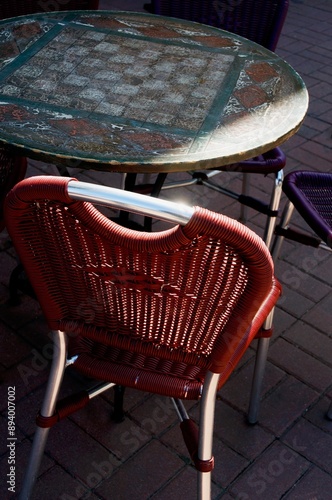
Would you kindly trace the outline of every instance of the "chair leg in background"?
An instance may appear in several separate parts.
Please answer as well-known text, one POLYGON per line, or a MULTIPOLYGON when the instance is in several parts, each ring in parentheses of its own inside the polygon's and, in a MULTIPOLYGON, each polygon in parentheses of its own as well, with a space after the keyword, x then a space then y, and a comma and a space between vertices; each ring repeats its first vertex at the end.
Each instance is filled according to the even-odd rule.
MULTIPOLYGON (((280 222, 276 230, 279 228, 282 229, 286 229, 290 222, 294 209, 294 205, 290 202, 288 202, 285 207, 282 214, 280 222)), ((284 241, 284 236, 277 234, 273 242, 271 253, 274 263, 276 263, 280 253, 283 241, 284 241)))
MULTIPOLYGON (((249 196, 250 186, 250 181, 249 176, 247 173, 243 173, 242 182, 242 195, 249 196)), ((239 221, 243 223, 244 224, 246 224, 248 219, 248 208, 245 204, 241 204, 240 211, 240 216, 239 221)))
POLYGON ((123 404, 125 388, 124 386, 115 385, 114 388, 114 409, 113 413, 112 418, 114 421, 119 423, 123 421, 125 419, 124 415, 123 404))
MULTIPOLYGON (((54 414, 56 404, 66 364, 67 346, 67 340, 65 334, 59 331, 53 331, 54 347, 54 351, 52 365, 45 396, 40 413, 43 417, 48 417, 54 414)), ((23 485, 20 495, 20 500, 26 500, 30 498, 37 476, 44 451, 48 435, 50 429, 38 427, 34 436, 32 448, 27 469, 24 476, 23 485)))
POLYGON ((274 188, 271 197, 269 207, 269 212, 275 212, 277 215, 273 216, 268 215, 264 234, 263 239, 269 249, 270 249, 275 227, 282 193, 282 186, 284 175, 282 169, 275 174, 274 184, 274 188))
POLYGON ((270 338, 260 338, 258 341, 255 363, 254 372, 252 382, 251 392, 250 399, 249 407, 247 419, 250 424, 256 424, 258 420, 258 416, 263 382, 264 375, 268 351, 270 338))
MULTIPOLYGON (((252 385, 251 390, 249 407, 247 419, 250 424, 256 424, 258 420, 258 416, 263 382, 270 338, 260 338, 258 341, 252 385)), ((274 189, 271 198, 269 207, 271 211, 278 211, 282 192, 283 172, 282 170, 276 173, 274 189)), ((276 223, 276 217, 267 216, 268 218, 265 229, 264 240, 268 248, 270 248, 276 223)), ((268 330, 272 328, 274 311, 272 311, 264 324, 263 329, 268 330)))
POLYGON ((329 420, 332 420, 332 403, 331 403, 328 410, 326 415, 329 420))

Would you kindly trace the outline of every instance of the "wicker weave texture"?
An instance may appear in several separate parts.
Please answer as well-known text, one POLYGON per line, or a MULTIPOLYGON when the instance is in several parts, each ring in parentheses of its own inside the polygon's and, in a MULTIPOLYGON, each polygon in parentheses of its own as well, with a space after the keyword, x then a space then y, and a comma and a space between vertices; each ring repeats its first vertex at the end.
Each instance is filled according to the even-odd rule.
POLYGON ((303 218, 318 236, 323 239, 328 246, 332 247, 332 174, 328 173, 303 171, 298 171, 290 173, 286 176, 283 185, 283 190, 303 218))
POLYGON ((43 12, 73 10, 94 10, 98 9, 99 0, 1 0, 0 5, 0 19, 5 19, 7 18, 43 12))
POLYGON ((203 23, 227 30, 256 42, 271 50, 275 50, 288 7, 288 0, 245 0, 233 2, 226 0, 152 0, 152 8, 155 13, 163 15, 177 17, 203 23))
POLYGON ((155 386, 161 394, 184 398, 198 398, 207 368, 221 374, 221 383, 227 378, 257 332, 281 291, 273 276, 273 265, 268 251, 260 238, 244 226, 224 216, 199 208, 185 227, 176 226, 160 233, 145 233, 124 228, 107 219, 91 204, 80 202, 70 202, 66 193, 67 179, 44 177, 22 182, 8 200, 7 213, 8 227, 22 262, 36 292, 50 327, 66 331, 71 339, 72 354, 81 354, 74 366, 87 375, 121 384, 155 392, 155 386))

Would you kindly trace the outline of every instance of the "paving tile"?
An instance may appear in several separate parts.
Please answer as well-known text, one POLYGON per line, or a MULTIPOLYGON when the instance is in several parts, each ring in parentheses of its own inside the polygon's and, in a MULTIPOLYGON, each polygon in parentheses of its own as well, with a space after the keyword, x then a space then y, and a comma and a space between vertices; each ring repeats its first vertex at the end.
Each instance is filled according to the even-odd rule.
POLYGON ((220 401, 216 401, 215 422, 214 426, 215 430, 215 435, 233 449, 247 459, 251 460, 257 457, 273 440, 273 435, 261 428, 259 424, 253 425, 246 424, 246 416, 220 401))
POLYGON ((313 467, 304 475, 298 483, 296 483, 289 493, 285 496, 285 500, 312 500, 316 499, 323 500, 330 500, 331 496, 332 486, 332 478, 327 474, 318 468, 317 467, 313 467))
POLYGON ((152 438, 147 429, 150 429, 147 423, 139 425, 130 417, 126 417, 123 422, 119 423, 112 421, 111 417, 112 413, 112 407, 101 398, 95 398, 82 410, 73 414, 71 418, 89 435, 114 454, 121 461, 125 460, 131 455, 136 452, 152 438))
MULTIPOLYGON (((320 133, 315 136, 315 142, 317 142, 324 145, 330 140, 331 140, 332 132, 330 129, 326 129, 326 130, 320 133)), ((332 94, 327 98, 330 99, 331 104, 332 102, 332 94)), ((329 76, 330 79, 331 77, 331 75, 327 75, 329 76)), ((325 100, 324 102, 326 102, 325 100)))
POLYGON ((27 341, 31 345, 30 349, 31 353, 35 349, 39 351, 42 357, 45 357, 49 362, 52 358, 52 344, 53 344, 51 332, 50 332, 45 319, 39 316, 38 318, 33 317, 29 322, 22 327, 17 328, 17 333, 27 341))
MULTIPOLYGON (((293 266, 300 269, 302 272, 309 273, 322 282, 330 286, 330 283, 324 274, 323 269, 328 271, 331 255, 326 251, 320 248, 315 249, 297 244, 292 250, 283 255, 286 261, 293 266)), ((295 221, 298 222, 298 214, 295 213, 291 221, 292 225, 296 226, 295 221)), ((302 229, 311 234, 313 234, 306 224, 302 224, 302 229)), ((278 269, 282 265, 278 262, 278 269)))
POLYGON ((327 418, 326 415, 328 409, 331 403, 331 400, 327 398, 321 398, 305 415, 305 419, 309 421, 313 424, 329 434, 332 434, 332 421, 327 418))
POLYGON ((332 471, 332 436, 312 424, 305 419, 301 419, 290 431, 286 433, 282 440, 294 450, 299 452, 304 457, 318 466, 330 475, 332 471))
POLYGON ((331 307, 332 301, 332 296, 331 294, 319 302, 314 309, 311 310, 302 316, 303 321, 310 323, 312 325, 328 335, 332 335, 332 311, 331 307))
MULTIPOLYGON (((304 150, 310 151, 310 153, 314 153, 317 157, 316 161, 320 163, 321 159, 325 160, 330 161, 332 160, 332 151, 331 149, 332 141, 327 142, 327 144, 320 144, 313 141, 310 145, 310 148, 307 143, 302 146, 304 150)), ((325 120, 329 123, 332 123, 332 112, 330 109, 328 112, 321 114, 320 119, 325 120)))
POLYGON ((330 285, 332 278, 331 261, 332 263, 331 255, 328 253, 326 260, 319 262, 317 267, 315 269, 315 275, 324 282, 330 285))
POLYGON ((1 364, 7 368, 8 368, 19 363, 23 360, 29 355, 31 350, 31 346, 25 342, 22 338, 18 337, 15 331, 11 330, 2 323, 0 321, 0 350, 2 353, 1 360, 1 364))
POLYGON ((298 346, 309 354, 313 355, 328 364, 332 364, 332 339, 328 336, 319 332, 312 326, 301 321, 298 321, 282 336, 286 339, 298 346))
MULTIPOLYGON (((129 413, 138 406, 142 404, 145 400, 151 397, 151 394, 140 391, 135 389, 129 388, 125 388, 124 397, 124 411, 129 413)), ((109 402, 113 405, 114 399, 114 393, 113 389, 103 392, 102 398, 109 402)))
POLYGON ((281 284, 287 286, 287 290, 289 288, 300 293, 306 298, 316 303, 322 299, 330 293, 330 287, 309 274, 309 268, 311 273, 313 264, 316 262, 314 258, 306 257, 302 259, 304 260, 298 259, 298 267, 291 266, 286 262, 278 262, 277 273, 277 277, 281 284), (308 266, 305 272, 303 266, 308 266))
POLYGON ((304 412, 318 397, 318 393, 293 377, 288 376, 268 395, 261 405, 259 416, 259 423, 271 431, 274 435, 279 436, 297 420, 304 412))
MULTIPOLYGON (((89 491, 89 489, 59 466, 55 466, 39 478, 37 482, 32 500, 38 500, 42 498, 65 500, 79 499, 84 497, 89 491)), ((90 495, 86 498, 91 498, 90 495)))
POLYGON ((316 138, 319 133, 318 131, 304 124, 296 136, 296 137, 300 137, 298 147, 302 145, 305 141, 306 140, 308 140, 316 138))
POLYGON ((39 305, 37 301, 25 295, 20 296, 20 304, 16 306, 12 306, 8 304, 9 294, 7 294, 3 299, 3 301, 0 305, 0 315, 3 322, 12 328, 18 330, 26 326, 28 322, 32 321, 37 317, 41 317, 41 310, 39 305))
MULTIPOLYGON (((15 448, 15 493, 19 492, 22 486, 24 473, 26 469, 31 449, 31 444, 29 440, 26 439, 21 442, 19 442, 15 448)), ((11 499, 15 498, 15 495, 8 491, 9 484, 2 480, 0 483, 0 498, 5 499, 11 499)), ((9 472, 8 455, 5 455, 0 462, 0 477, 4 480, 9 472)), ((39 475, 43 474, 47 471, 54 465, 54 461, 49 458, 50 457, 45 456, 41 464, 39 475)), ((33 500, 37 500, 41 498, 47 498, 47 497, 39 496, 34 491, 33 500)), ((56 498, 54 497, 48 497, 51 498, 56 498)))
POLYGON ((152 496, 150 500, 168 500, 171 498, 195 498, 197 493, 196 492, 197 473, 194 468, 190 467, 186 467, 163 489, 152 496))
MULTIPOLYGON (((187 467, 182 471, 163 489, 152 496, 150 500, 165 500, 181 498, 186 499, 192 498, 196 498, 197 492, 197 474, 196 470, 191 467, 187 467)), ((211 489, 211 499, 216 500, 220 498, 220 488, 218 487, 212 482, 211 489)), ((223 499, 225 498, 223 494, 223 499)))
POLYGON ((323 98, 327 95, 331 93, 331 89, 330 85, 326 82, 321 82, 319 83, 313 87, 311 87, 310 92, 312 96, 319 98, 323 98))
MULTIPOLYGON (((326 122, 316 118, 309 115, 307 115, 305 119, 305 124, 309 127, 319 132, 323 132, 330 129, 330 125, 326 122)), ((306 164, 312 167, 316 166, 316 161, 311 161, 312 160, 316 160, 316 159, 315 155, 310 155, 309 159, 308 157, 309 162, 306 162, 306 164)), ((302 156, 297 155, 299 159, 303 158, 303 154, 305 154, 304 150, 302 150, 301 154, 302 156)), ((321 167, 323 171, 324 170, 324 166, 327 167, 326 163, 321 167)), ((310 77, 306 77, 305 80, 308 81, 310 77)), ((328 96, 325 96, 324 99, 328 99, 328 96)))
POLYGON ((15 386, 16 404, 29 393, 28 392, 37 388, 45 383, 48 376, 48 370, 43 370, 39 372, 31 368, 32 357, 27 360, 1 374, 0 395, 0 410, 2 411, 7 405, 8 386, 15 386))
POLYGON ((271 339, 271 343, 272 343, 281 335, 287 330, 293 328, 291 327, 295 324, 296 320, 293 316, 284 311, 277 306, 274 313, 273 326, 273 334, 271 339))
MULTIPOLYGON (((225 385, 219 392, 219 397, 229 403, 234 407, 247 413, 249 404, 253 372, 254 362, 251 362, 229 379, 225 385)), ((285 375, 284 372, 268 362, 266 365, 263 382, 261 397, 264 398, 264 395, 282 380, 285 375)))
MULTIPOLYGON (((132 417, 142 428, 145 433, 150 436, 157 436, 178 422, 178 418, 173 404, 170 398, 154 395, 130 413, 132 417)), ((190 413, 190 408, 196 404, 196 401, 189 401, 184 403, 187 411, 190 413)))
POLYGON ((112 474, 115 469, 121 465, 121 461, 114 455, 110 449, 106 449, 67 418, 51 429, 46 446, 47 453, 59 463, 72 475, 77 478, 87 486, 92 487, 99 483, 103 478, 112 474))
MULTIPOLYGON (((226 488, 249 464, 249 460, 246 459, 226 446, 221 440, 215 438, 213 444, 213 453, 215 460, 215 467, 212 473, 212 479, 224 488, 226 488)), ((183 457, 186 462, 191 463, 189 453, 184 442, 179 425, 175 425, 172 429, 166 432, 161 439, 167 446, 175 450, 178 455, 183 457)))
POLYGON ((145 500, 163 486, 167 484, 173 475, 179 473, 184 466, 183 461, 175 455, 171 453, 168 449, 157 441, 153 440, 130 460, 123 464, 121 468, 109 478, 103 482, 101 486, 96 488, 96 493, 106 500, 110 498, 110 491, 113 497, 119 500, 126 500, 133 497, 137 500, 145 500))
MULTIPOLYGON (((287 312, 294 315, 297 319, 301 317, 310 310, 312 309, 315 304, 313 301, 303 296, 300 292, 300 287, 296 290, 290 288, 284 283, 282 288, 283 292, 281 297, 278 302, 278 306, 283 309, 287 312)), ((293 276, 295 280, 299 280, 296 276, 293 276)))
POLYGON ((319 390, 326 389, 331 384, 332 376, 332 369, 317 360, 313 358, 303 351, 287 341, 281 338, 279 338, 271 347, 269 351, 269 359, 276 364, 289 373, 295 376, 315 389, 319 390))
MULTIPOLYGON (((292 156, 299 161, 300 161, 304 169, 310 169, 316 164, 318 160, 316 154, 310 151, 305 150, 302 146, 295 150, 292 151, 292 156)), ((328 171, 329 165, 329 160, 321 157, 319 159, 320 169, 328 171)), ((314 129, 313 125, 314 119, 309 116, 305 123, 313 127, 314 129)), ((321 124, 317 129, 322 131, 328 128, 321 124)), ((323 122, 319 121, 320 124, 323 122)))
POLYGON ((1 252, 0 263, 1 261, 0 270, 0 282, 5 285, 7 286, 9 282, 9 279, 11 271, 17 264, 17 260, 11 255, 7 252, 1 252))
POLYGON ((289 489, 304 473, 310 465, 309 462, 289 448, 280 443, 276 442, 258 459, 255 462, 252 466, 248 468, 241 478, 232 485, 230 491, 236 498, 259 499, 266 499, 277 500, 281 498, 289 489))
MULTIPOLYGON (((18 428, 27 436, 31 436, 34 434, 36 427, 35 419, 37 414, 41 408, 46 389, 46 385, 45 383, 33 390, 24 398, 17 402, 16 407, 16 420, 18 428)), ((68 383, 67 373, 61 388, 60 399, 69 395, 80 391, 82 387, 77 381, 71 378, 70 383, 68 383)), ((48 370, 45 370, 45 374, 48 375, 48 370)))

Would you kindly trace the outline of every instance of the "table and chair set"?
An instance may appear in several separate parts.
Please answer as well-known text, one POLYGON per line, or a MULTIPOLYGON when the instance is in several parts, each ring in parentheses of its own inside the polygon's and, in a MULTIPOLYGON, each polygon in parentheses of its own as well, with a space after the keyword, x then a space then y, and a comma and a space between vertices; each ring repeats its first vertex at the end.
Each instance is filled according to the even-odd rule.
MULTIPOLYGON (((230 11, 216 10, 216 2, 152 1, 153 14, 98 11, 98 2, 69 2, 56 12, 34 12, 28 1, 22 17, 0 21, 0 131, 1 155, 2 197, 5 224, 53 335, 55 351, 45 396, 37 421, 37 430, 20 498, 29 498, 36 479, 50 427, 111 387, 130 387, 171 397, 181 421, 181 430, 198 474, 197 498, 210 499, 215 392, 225 383, 253 339, 259 338, 248 419, 252 423, 257 422, 261 387, 272 328, 273 310, 282 291, 272 267, 286 233, 293 205, 326 245, 331 248, 331 175, 293 173, 282 179, 286 159, 279 146, 298 130, 306 114, 308 97, 305 85, 297 73, 274 52, 287 11, 288 1, 241 2, 230 11), (206 209, 181 205, 158 197, 167 186, 167 174, 188 172, 190 183, 203 184, 267 215, 264 241, 239 221, 206 209), (75 164, 81 168, 125 174, 125 190, 77 181, 67 175, 67 168, 75 164), (167 222, 169 228, 159 231, 135 230, 103 215, 96 207, 103 206, 167 222), (71 400, 57 401, 65 369, 69 365, 85 376, 101 381, 95 389, 75 395, 71 400), (248 194, 248 177, 251 173, 272 174, 274 178, 270 203, 266 205, 248 194), (25 178, 26 157, 56 164, 62 175, 25 178), (244 173, 243 192, 232 193, 210 179, 225 172, 244 173), (291 201, 272 246, 282 187, 291 201), (181 400, 200 400, 201 413, 197 430, 181 400), (157 174, 156 183, 141 185, 136 183, 138 174, 157 174), (91 304, 85 314, 82 304, 91 304), (13 187, 4 204, 4 195, 13 187)), ((116 414, 122 420, 122 391, 117 393, 116 414)))

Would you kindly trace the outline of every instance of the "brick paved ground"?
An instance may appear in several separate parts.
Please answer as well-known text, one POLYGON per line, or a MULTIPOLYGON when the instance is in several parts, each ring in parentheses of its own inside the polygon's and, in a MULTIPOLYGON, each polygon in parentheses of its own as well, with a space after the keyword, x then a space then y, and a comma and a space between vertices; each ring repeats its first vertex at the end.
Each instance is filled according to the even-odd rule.
MULTIPOLYGON (((275 331, 270 348, 259 421, 256 426, 248 426, 245 419, 255 346, 248 351, 237 370, 219 395, 216 407, 215 442, 216 467, 213 474, 213 498, 312 500, 330 499, 332 495, 332 422, 325 419, 324 415, 332 399, 332 257, 322 251, 304 248, 292 243, 285 243, 275 272, 285 288, 275 316, 275 331)), ((179 431, 176 418, 168 403, 161 398, 128 390, 125 402, 127 417, 122 424, 111 423, 112 393, 97 398, 89 406, 52 429, 34 495, 34 499, 129 499, 142 500, 195 499, 195 471, 190 464, 179 431)), ((0 240, 0 374, 1 446, 0 451, 1 499, 15 498, 6 488, 5 481, 8 470, 6 403, 8 386, 16 386, 17 460, 16 486, 19 490, 34 430, 33 417, 39 407, 44 388, 51 351, 42 315, 36 302, 25 296, 18 307, 7 306, 9 275, 16 262, 15 253, 6 234, 2 234, 0 240)), ((288 158, 287 171, 301 168, 330 171, 331 160, 332 104, 332 2, 328 0, 291 0, 290 10, 277 51, 301 73, 308 87, 311 99, 308 115, 299 133, 283 146, 288 158)), ((196 187, 181 193, 189 202, 201 204, 236 217, 239 207, 223 197, 196 187)), ((121 179, 119 174, 98 174, 75 172, 80 178, 118 186, 121 179)), ((139 0, 102 0, 102 7, 142 10, 144 4, 139 0)), ((269 190, 271 180, 252 177, 252 190, 264 194, 269 190)), ((54 171, 50 166, 34 163, 29 167, 29 175, 54 171)), ((250 212, 250 226, 260 233, 264 221, 261 216, 250 212)), ((65 393, 80 385, 81 380, 69 376, 64 387, 65 393)), ((237 176, 224 176, 223 183, 239 184, 237 176)), ((294 224, 306 227, 299 217, 294 217, 294 224)), ((191 410, 193 417, 197 417, 197 405, 193 404, 191 410)))

